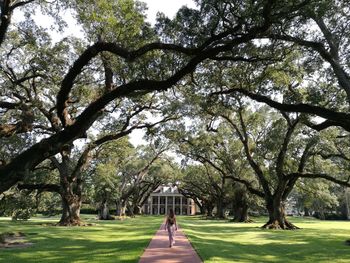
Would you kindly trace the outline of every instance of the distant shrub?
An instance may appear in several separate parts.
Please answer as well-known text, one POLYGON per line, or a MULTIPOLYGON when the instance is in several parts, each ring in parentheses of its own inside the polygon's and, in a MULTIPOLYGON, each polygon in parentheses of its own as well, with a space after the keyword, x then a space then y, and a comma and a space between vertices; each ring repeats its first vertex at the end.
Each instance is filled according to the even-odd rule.
POLYGON ((316 218, 323 220, 347 220, 346 216, 342 214, 336 213, 328 213, 322 214, 315 212, 313 216, 316 218))
POLYGON ((26 220, 31 219, 29 218, 35 214, 35 210, 29 209, 17 209, 13 211, 12 216, 12 220, 26 220))
POLYGON ((4 234, 0 234, 0 243, 5 243, 6 242, 5 237, 6 239, 6 235, 4 234))
POLYGON ((80 210, 80 213, 83 214, 97 214, 98 212, 96 209, 92 208, 84 208, 80 210))

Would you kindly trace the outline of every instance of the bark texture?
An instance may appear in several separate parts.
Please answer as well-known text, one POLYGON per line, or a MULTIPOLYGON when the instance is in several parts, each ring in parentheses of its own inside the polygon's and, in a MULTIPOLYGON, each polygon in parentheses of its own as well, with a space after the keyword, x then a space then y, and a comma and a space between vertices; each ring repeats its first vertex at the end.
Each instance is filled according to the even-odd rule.
POLYGON ((269 229, 274 229, 293 230, 298 229, 300 228, 296 226, 287 220, 285 210, 285 206, 283 201, 279 199, 272 199, 272 198, 267 201, 267 209, 269 214, 269 218, 268 222, 264 225, 263 224, 262 228, 269 229))
POLYGON ((80 218, 81 198, 82 197, 72 194, 68 193, 64 193, 60 196, 62 196, 62 215, 58 225, 63 226, 79 226, 83 224, 80 218))
POLYGON ((99 218, 101 220, 113 220, 116 219, 112 216, 110 214, 109 208, 107 200, 103 200, 101 203, 100 207, 99 218))

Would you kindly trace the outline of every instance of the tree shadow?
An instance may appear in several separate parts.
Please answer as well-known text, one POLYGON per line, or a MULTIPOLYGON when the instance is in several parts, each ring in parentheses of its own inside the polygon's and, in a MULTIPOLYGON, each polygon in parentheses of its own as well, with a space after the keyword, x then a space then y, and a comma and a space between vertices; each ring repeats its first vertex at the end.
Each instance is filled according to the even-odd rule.
POLYGON ((142 248, 146 247, 150 240, 146 238, 131 241, 125 240, 98 242, 90 240, 74 240, 67 238, 44 238, 40 237, 40 241, 37 239, 33 246, 23 249, 1 251, 0 262, 80 262, 120 262, 131 263, 137 262, 143 250, 139 249, 140 253, 135 252, 135 248, 142 248), (43 256, 39 258, 33 255, 40 255, 43 256), (9 257, 3 258, 7 253, 9 257))
POLYGON ((22 249, 10 250, 2 250, 0 253, 0 262, 66 262, 122 262, 129 263, 138 261, 144 250, 148 245, 152 237, 158 229, 160 224, 160 218, 155 218, 142 223, 143 219, 133 220, 121 222, 118 221, 97 223, 97 225, 84 227, 75 227, 43 226, 44 221, 14 223, 9 221, 0 221, 0 232, 4 229, 19 230, 27 234, 28 241, 34 243, 33 247, 22 249))
POLYGON ((239 242, 225 241, 221 239, 212 239, 210 240, 192 236, 190 239, 196 250, 205 262, 214 262, 218 261, 223 262, 328 262, 335 262, 339 261, 344 262, 350 262, 350 256, 348 247, 347 247, 336 239, 332 238, 317 244, 314 242, 303 239, 294 240, 294 243, 285 243, 280 240, 273 240, 264 244, 246 244, 239 242))
POLYGON ((218 222, 214 222, 204 223, 200 220, 183 222, 185 232, 194 247, 205 262, 300 262, 350 262, 349 246, 345 245, 346 230, 341 228, 336 229, 336 225, 330 225, 330 230, 317 228, 321 221, 314 221, 315 226, 312 226, 311 222, 307 223, 299 220, 302 224, 309 224, 307 228, 299 230, 290 231, 282 230, 268 230, 257 227, 253 224, 225 224, 218 222))

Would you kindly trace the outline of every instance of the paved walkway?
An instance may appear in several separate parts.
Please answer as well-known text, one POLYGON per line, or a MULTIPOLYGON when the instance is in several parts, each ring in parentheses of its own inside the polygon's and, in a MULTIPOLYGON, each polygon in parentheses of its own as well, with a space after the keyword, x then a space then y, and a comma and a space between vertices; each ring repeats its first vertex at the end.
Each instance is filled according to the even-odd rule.
POLYGON ((169 241, 167 231, 164 230, 164 225, 162 225, 155 235, 146 249, 144 253, 141 257, 139 263, 202 263, 202 261, 199 257, 196 252, 193 248, 189 241, 181 230, 176 231, 175 244, 172 248, 169 248, 169 241))

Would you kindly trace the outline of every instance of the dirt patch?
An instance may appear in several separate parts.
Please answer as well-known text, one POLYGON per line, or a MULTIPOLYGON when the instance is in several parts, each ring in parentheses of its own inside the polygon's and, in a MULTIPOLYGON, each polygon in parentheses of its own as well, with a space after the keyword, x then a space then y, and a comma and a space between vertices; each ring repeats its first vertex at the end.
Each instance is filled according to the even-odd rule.
POLYGON ((91 226, 95 226, 98 224, 92 223, 86 223, 82 222, 76 225, 63 225, 59 223, 45 223, 41 224, 41 226, 48 227, 84 227, 91 226))
POLYGON ((8 232, 0 234, 0 249, 22 248, 31 247, 33 244, 34 243, 26 242, 25 238, 25 234, 21 232, 8 232))

